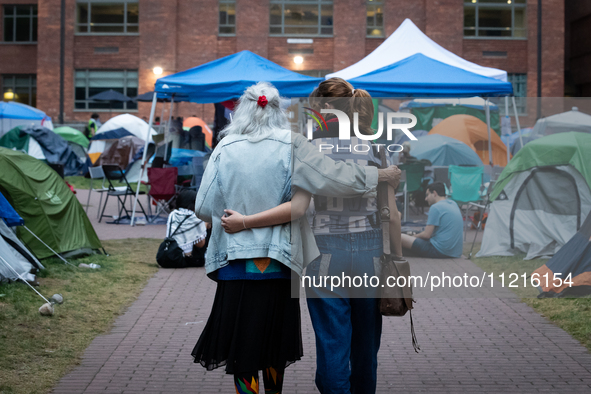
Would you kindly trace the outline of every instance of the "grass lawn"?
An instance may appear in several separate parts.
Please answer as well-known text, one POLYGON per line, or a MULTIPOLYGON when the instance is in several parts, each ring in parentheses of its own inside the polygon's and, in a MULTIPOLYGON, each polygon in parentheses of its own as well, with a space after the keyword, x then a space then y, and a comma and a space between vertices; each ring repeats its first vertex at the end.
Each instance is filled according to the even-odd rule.
MULTIPOLYGON (((71 176, 69 177, 65 177, 65 180, 69 183, 76 189, 82 189, 86 190, 90 189, 90 183, 91 179, 83 176, 71 176)), ((102 179, 98 179, 93 181, 93 188, 100 188, 102 184, 102 179)), ((141 184, 139 190, 147 193, 148 189, 145 184, 141 184)), ((117 187, 122 186, 126 186, 125 183, 114 182, 114 186, 117 187)), ((130 185, 135 192, 138 183, 130 183, 130 185)), ((108 186, 108 182, 105 182, 105 185, 108 186)))
POLYGON ((0 285, 0 394, 47 393, 57 384, 58 380, 77 365, 84 351, 95 337, 108 331, 114 321, 137 297, 149 278, 159 269, 154 258, 160 241, 147 239, 101 241, 110 256, 97 255, 73 261, 76 265, 82 262, 100 264, 100 269, 80 269, 66 265, 58 259, 48 259, 42 261, 46 269, 37 276, 40 286, 36 289, 47 298, 56 293, 63 294, 64 304, 54 306, 55 314, 51 317, 40 316, 37 309, 45 302, 27 286, 21 283, 0 285))
MULTIPOLYGON (((591 297, 579 298, 551 298, 537 299, 539 291, 530 284, 528 280, 525 288, 521 274, 526 273, 528 277, 534 271, 546 263, 548 259, 523 260, 525 254, 509 257, 500 257, 472 258, 474 263, 488 273, 495 273, 495 279, 499 280, 498 274, 505 273, 505 288, 510 283, 509 276, 512 272, 521 276, 515 283, 519 287, 511 288, 525 303, 569 333, 591 351, 591 297)), ((464 248, 464 255, 468 256, 471 244, 465 243, 464 248)), ((476 244, 474 255, 479 250, 480 245, 476 244)))

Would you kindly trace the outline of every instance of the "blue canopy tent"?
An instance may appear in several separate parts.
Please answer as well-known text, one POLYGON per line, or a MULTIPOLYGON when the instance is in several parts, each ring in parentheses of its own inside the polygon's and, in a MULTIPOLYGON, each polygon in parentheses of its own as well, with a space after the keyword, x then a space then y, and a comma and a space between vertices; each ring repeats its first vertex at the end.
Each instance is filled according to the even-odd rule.
MULTIPOLYGON (((155 109, 157 100, 171 97, 171 106, 177 101, 187 101, 195 103, 216 103, 239 98, 248 87, 264 80, 274 85, 283 97, 307 97, 310 93, 323 79, 306 76, 284 68, 271 61, 249 51, 245 50, 184 71, 160 78, 156 81, 152 103, 149 126, 152 127, 155 109)), ((137 194, 132 215, 131 226, 134 222, 135 207, 138 198, 137 194)), ((145 156, 141 163, 147 162, 145 156)))
POLYGON ((22 125, 37 125, 47 127, 52 130, 54 125, 51 125, 51 118, 49 117, 42 111, 30 106, 16 102, 6 102, 0 101, 0 137, 5 133, 17 126, 22 125))
POLYGON ((485 96, 505 96, 513 94, 512 84, 501 80, 476 74, 457 67, 452 66, 433 59, 420 53, 418 53, 398 62, 349 80, 356 88, 365 89, 374 97, 462 97, 485 96))
POLYGON ((188 101, 196 103, 208 103, 221 102, 239 98, 246 88, 261 81, 266 81, 272 83, 284 97, 307 97, 310 93, 323 79, 306 76, 287 69, 278 65, 271 61, 249 51, 245 50, 187 70, 158 79, 155 85, 155 90, 158 94, 158 98, 167 98, 164 94, 173 95, 175 101, 188 101))
POLYGON ((480 158, 469 146, 462 142, 453 138, 437 134, 422 136, 416 141, 411 141, 411 154, 418 159, 426 159, 430 161, 433 166, 466 165, 482 166, 483 164, 480 158))

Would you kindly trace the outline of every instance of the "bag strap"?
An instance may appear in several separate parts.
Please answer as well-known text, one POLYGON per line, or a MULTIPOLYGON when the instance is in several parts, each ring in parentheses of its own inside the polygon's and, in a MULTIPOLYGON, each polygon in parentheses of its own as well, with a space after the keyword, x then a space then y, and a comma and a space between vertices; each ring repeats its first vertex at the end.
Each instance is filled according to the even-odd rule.
MULTIPOLYGON (((172 238, 180 228, 182 225, 191 215, 187 215, 180 223, 175 230, 171 235, 167 236, 167 238, 172 238)), ((172 228, 172 223, 171 225, 171 230, 172 228)), ((169 231, 170 233, 170 230, 169 231)))
MULTIPOLYGON (((387 182, 378 183, 377 190, 377 200, 379 215, 381 221, 383 244, 383 253, 387 255, 391 254, 390 236, 389 232, 390 210, 388 203, 388 186, 387 182)), ((385 150, 381 148, 379 152, 380 154, 381 164, 380 168, 388 168, 385 150)))

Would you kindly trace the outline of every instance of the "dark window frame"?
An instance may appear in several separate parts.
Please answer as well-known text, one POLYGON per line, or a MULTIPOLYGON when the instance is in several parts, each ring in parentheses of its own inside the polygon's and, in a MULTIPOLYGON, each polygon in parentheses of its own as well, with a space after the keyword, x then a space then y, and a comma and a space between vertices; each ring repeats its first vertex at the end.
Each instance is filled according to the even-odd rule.
POLYGON ((463 39, 480 39, 503 40, 527 40, 527 5, 526 1, 519 3, 515 2, 519 0, 512 0, 511 4, 481 0, 476 0, 475 2, 464 0, 464 18, 463 39), (479 27, 479 13, 481 9, 486 10, 511 10, 511 25, 509 28, 505 27, 479 27), (524 11, 524 28, 515 28, 515 10, 519 9, 524 11), (500 31, 498 32, 508 31, 512 32, 510 36, 495 36, 479 35, 479 31, 500 31), (466 26, 466 10, 473 9, 475 21, 474 26, 466 26), (516 36, 516 31, 523 31, 523 36, 516 36), (467 30, 475 33, 472 35, 466 35, 467 30))
POLYGON ((3 35, 2 39, 3 43, 26 44, 37 44, 37 38, 34 34, 38 34, 36 29, 38 17, 38 4, 4 4, 2 8, 3 10, 3 35), (29 40, 23 41, 16 41, 17 31, 17 20, 27 18, 27 16, 21 15, 17 15, 17 7, 29 7, 30 9, 28 17, 29 21, 29 40), (12 19, 13 32, 12 33, 12 40, 7 41, 6 36, 7 19, 12 19), (7 14, 8 8, 12 8, 12 15, 7 14))
POLYGON ((139 16, 138 19, 138 23, 128 23, 128 4, 137 4, 138 8, 138 15, 139 13, 139 0, 76 0, 75 33, 77 35, 139 35, 139 16), (116 23, 94 24, 95 25, 105 27, 122 27, 124 31, 118 32, 91 32, 92 4, 102 4, 119 4, 123 5, 123 15, 124 19, 123 23, 116 23), (87 22, 83 23, 79 21, 79 7, 84 3, 87 7, 87 22), (128 27, 133 27, 135 31, 128 32, 128 27))
POLYGON ((16 78, 29 77, 28 89, 28 93, 29 99, 28 103, 22 103, 35 107, 36 105, 37 86, 36 83, 36 74, 3 74, 1 79, 2 83, 2 100, 21 103, 21 101, 18 101, 13 98, 9 99, 5 98, 5 93, 7 93, 9 88, 13 94, 17 94, 16 89, 25 87, 23 86, 17 86, 16 82, 16 78), (12 83, 8 86, 7 82, 8 79, 12 79, 12 83))
POLYGON ((236 11, 236 0, 219 0, 218 5, 218 36, 236 36, 236 20, 237 16, 236 11), (229 22, 229 15, 226 9, 222 10, 222 6, 229 6, 233 6, 234 12, 234 22, 233 24, 229 22), (233 32, 230 33, 226 32, 221 32, 222 28, 232 28, 233 32), (226 23, 221 23, 222 17, 222 12, 225 12, 224 18, 226 23))
MULTIPOLYGON (((278 25, 269 23, 269 36, 274 37, 334 37, 334 23, 327 25, 322 25, 322 6, 332 6, 333 16, 332 20, 334 20, 334 4, 333 0, 270 0, 269 5, 269 18, 271 14, 271 8, 274 6, 281 6, 281 24, 278 25), (302 26, 292 25, 285 25, 285 5, 318 5, 318 14, 317 33, 285 33, 285 28, 296 28, 302 26), (330 28, 332 32, 329 34, 322 34, 322 28, 326 29, 330 28), (273 28, 280 28, 282 33, 272 33, 273 28)), ((313 28, 311 24, 305 27, 313 28)))
MULTIPOLYGON (((129 96, 128 91, 129 88, 136 89, 136 95, 139 93, 139 70, 135 69, 76 69, 74 72, 74 111, 77 112, 137 112, 137 102, 127 102, 123 103, 123 108, 110 108, 106 106, 110 104, 106 102, 101 103, 88 100, 91 79, 99 79, 97 78, 91 78, 91 72, 100 72, 105 73, 111 72, 124 73, 122 78, 117 77, 105 78, 113 80, 118 79, 122 79, 123 90, 123 94, 129 97, 133 98, 134 95, 129 96), (79 80, 84 80, 85 95, 85 99, 83 100, 76 99, 76 93, 77 85, 79 80), (136 87, 132 87, 128 86, 130 80, 136 82, 136 87), (91 104, 96 104, 104 108, 91 108, 91 104), (135 73, 136 77, 129 77, 127 73, 135 73), (77 108, 77 104, 84 104, 84 108, 77 108), (80 77, 77 73, 84 73, 84 77, 80 77), (131 103, 131 108, 128 107, 131 103)), ((105 90, 112 89, 119 89, 119 87, 112 86, 110 87, 105 87, 105 90)))
POLYGON ((383 8, 385 2, 382 0, 374 0, 376 1, 367 0, 366 7, 366 38, 385 38, 385 29, 384 12, 383 8), (381 27, 377 21, 377 11, 380 6, 382 9, 382 22, 381 27), (374 12, 373 20, 373 24, 371 26, 368 22, 370 9, 374 12), (370 28, 374 30, 381 30, 381 35, 373 35, 369 34, 370 28))

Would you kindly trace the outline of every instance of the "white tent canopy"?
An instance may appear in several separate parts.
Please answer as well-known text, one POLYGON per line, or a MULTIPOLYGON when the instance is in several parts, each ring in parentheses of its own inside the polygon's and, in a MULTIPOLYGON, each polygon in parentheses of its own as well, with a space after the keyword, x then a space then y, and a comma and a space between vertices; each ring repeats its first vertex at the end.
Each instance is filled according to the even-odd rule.
MULTIPOLYGON (((141 119, 131 114, 122 114, 112 118, 106 122, 98 129, 96 134, 98 134, 119 129, 125 129, 137 137, 143 140, 146 140, 146 135, 148 128, 148 123, 141 119)), ((158 133, 151 127, 151 134, 148 142, 153 142, 152 136, 158 133)))
POLYGON ((484 67, 468 61, 447 50, 435 42, 422 32, 410 19, 406 19, 394 33, 389 37, 377 48, 363 59, 356 63, 344 69, 326 76, 326 78, 339 77, 348 80, 365 74, 400 61, 418 53, 452 66, 477 74, 498 79, 507 82, 507 72, 499 69, 484 67))

